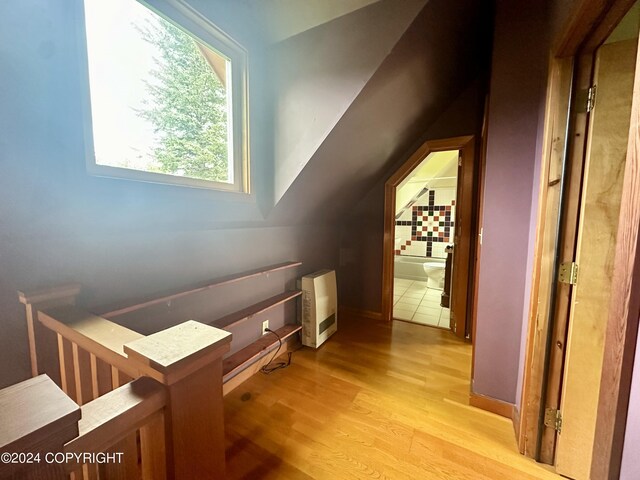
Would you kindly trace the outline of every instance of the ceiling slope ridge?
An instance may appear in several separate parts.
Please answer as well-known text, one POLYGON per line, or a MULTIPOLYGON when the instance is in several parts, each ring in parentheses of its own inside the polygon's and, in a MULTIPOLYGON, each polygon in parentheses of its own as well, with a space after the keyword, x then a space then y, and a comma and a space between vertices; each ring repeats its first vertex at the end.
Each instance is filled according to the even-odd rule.
POLYGON ((477 107, 482 101, 482 86, 475 82, 490 61, 491 15, 480 0, 430 0, 415 19, 374 74, 350 104, 290 185, 278 204, 269 212, 268 221, 277 224, 310 223, 316 222, 333 223, 352 209, 374 186, 395 161, 431 128, 436 131, 475 133, 477 107), (446 112, 454 103, 463 116, 455 119, 460 125, 452 124, 446 112), (463 96, 468 105, 458 105, 458 98, 463 96))
POLYGON ((264 37, 267 42, 274 44, 284 41, 330 22, 344 16, 383 0, 307 0, 303 2, 296 0, 248 0, 250 10, 259 16, 264 24, 264 37))
POLYGON ((340 17, 274 45, 268 52, 271 75, 273 105, 274 205, 278 202, 354 101, 385 60, 416 17, 426 0, 414 0, 402 2, 402 8, 393 0, 380 1, 340 17))

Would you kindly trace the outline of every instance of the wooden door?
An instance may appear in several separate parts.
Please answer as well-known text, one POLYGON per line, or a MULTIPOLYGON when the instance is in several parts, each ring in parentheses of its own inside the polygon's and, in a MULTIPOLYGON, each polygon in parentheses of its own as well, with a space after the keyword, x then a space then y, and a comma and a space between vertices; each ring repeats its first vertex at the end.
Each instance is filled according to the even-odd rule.
POLYGON ((450 306, 450 327, 456 336, 464 339, 470 332, 470 322, 468 317, 470 265, 471 251, 471 235, 473 207, 474 165, 475 159, 473 142, 464 149, 460 150, 459 156, 457 186, 454 239, 453 264, 450 306))
POLYGON ((636 29, 632 38, 618 38, 607 42, 597 50, 594 70, 595 102, 591 115, 587 141, 577 234, 575 262, 578 266, 577 284, 572 287, 560 409, 563 423, 557 436, 555 465, 558 473, 576 479, 589 479, 594 441, 600 380, 604 350, 604 335, 607 323, 615 247, 629 130, 638 38, 636 29))

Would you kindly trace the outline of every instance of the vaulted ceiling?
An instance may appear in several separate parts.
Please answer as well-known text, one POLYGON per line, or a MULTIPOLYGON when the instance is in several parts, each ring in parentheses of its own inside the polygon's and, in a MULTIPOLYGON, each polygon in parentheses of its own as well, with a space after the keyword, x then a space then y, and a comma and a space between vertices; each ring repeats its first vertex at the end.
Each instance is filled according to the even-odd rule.
MULTIPOLYGON (((247 48, 249 60, 252 174, 260 211, 244 217, 245 222, 266 221, 271 224, 335 221, 371 189, 393 162, 412 145, 488 64, 491 20, 486 1, 477 0, 259 0, 188 0, 192 5, 247 48)), ((220 211, 219 218, 229 217, 220 211)))
MULTIPOLYGON (((351 46, 348 56, 355 65, 329 63, 325 73, 325 91, 310 93, 300 106, 305 109, 300 118, 304 120, 292 127, 295 133, 292 138, 306 145, 285 153, 283 144, 275 147, 275 207, 268 218, 276 223, 326 221, 335 221, 361 199, 400 156, 419 139, 444 110, 479 76, 488 63, 490 40, 490 21, 485 2, 473 0, 429 0, 413 19, 407 11, 401 20, 409 23, 397 40, 390 33, 384 40, 386 51, 383 59, 367 80, 364 69, 358 70, 359 59, 380 41, 381 33, 367 34, 369 41, 351 46), (305 137, 315 130, 324 110, 332 107, 332 122, 325 122, 323 134, 314 136, 315 143, 304 142, 305 137), (362 88, 349 90, 352 71, 361 72, 362 88), (285 185, 280 170, 295 177, 285 185), (331 103, 341 93, 346 93, 340 98, 349 105, 331 103)), ((310 51, 328 29, 337 32, 331 44, 339 45, 341 36, 354 37, 348 21, 375 23, 376 15, 388 19, 398 2, 391 0, 383 0, 293 38, 299 48, 307 41, 310 51)), ((281 125, 280 112, 276 109, 276 125, 281 125)))

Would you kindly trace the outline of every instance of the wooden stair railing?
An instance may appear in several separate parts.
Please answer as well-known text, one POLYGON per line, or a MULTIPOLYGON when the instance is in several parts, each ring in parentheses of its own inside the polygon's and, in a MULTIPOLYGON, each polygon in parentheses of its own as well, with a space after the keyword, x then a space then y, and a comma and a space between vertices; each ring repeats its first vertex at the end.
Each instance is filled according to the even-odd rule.
POLYGON ((58 354, 57 338, 55 333, 42 326, 38 320, 38 310, 61 305, 74 305, 81 288, 80 284, 70 284, 57 287, 34 291, 27 293, 19 291, 18 295, 19 301, 25 305, 32 377, 46 373, 55 383, 60 384, 60 372, 57 368, 58 354))
POLYGON ((63 450, 68 459, 65 463, 67 473, 72 474, 75 480, 100 478, 165 480, 167 476, 167 461, 165 439, 165 416, 166 392, 162 384, 148 377, 140 377, 86 404, 81 407, 81 418, 78 424, 79 435, 65 444, 63 450), (111 458, 101 457, 110 461, 99 463, 85 463, 85 460, 95 458, 98 453, 110 454, 111 458), (140 443, 140 455, 137 450, 137 437, 140 443), (129 446, 127 440, 132 438, 134 442, 129 446))
MULTIPOLYGON (((123 431, 110 449, 117 452, 138 452, 138 446, 143 437, 157 437, 159 431, 165 430, 168 478, 224 478, 224 450, 222 396, 260 369, 269 359, 269 354, 280 344, 274 335, 266 335, 223 359, 229 350, 232 335, 227 330, 300 296, 300 290, 287 291, 222 317, 189 321, 147 336, 141 334, 105 318, 85 311, 74 305, 80 286, 73 284, 56 288, 27 293, 19 292, 19 300, 25 305, 33 376, 45 373, 74 401, 95 418, 99 418, 99 411, 118 398, 126 398, 126 388, 149 377, 163 385, 167 404, 162 420, 157 414, 149 426, 123 431)), ((174 292, 167 292, 159 297, 99 310, 113 318, 219 286, 296 267, 301 262, 287 262, 204 283, 174 292)), ((275 331, 283 343, 283 354, 293 345, 294 335, 302 329, 299 325, 285 325, 275 331)), ((72 477, 85 479, 118 477, 119 473, 99 474, 95 467, 85 465, 72 472, 72 477)), ((77 450, 84 440, 79 440, 85 430, 68 448, 77 450)), ((130 453, 127 458, 135 458, 144 465, 144 459, 130 453)), ((134 461, 125 468, 133 476, 134 461)))
MULTIPOLYGON (((100 314, 94 315, 73 307, 80 288, 77 283, 28 293, 19 292, 19 300, 25 305, 33 376, 46 373, 72 398, 81 405, 137 377, 140 372, 133 370, 123 349, 123 344, 145 336, 118 324, 107 321, 134 312, 141 312, 150 307, 225 285, 298 267, 302 263, 289 261, 213 280, 138 300, 96 309, 100 314)), ((224 395, 228 393, 261 368, 269 359, 268 354, 278 346, 277 340, 272 334, 258 339, 225 359, 224 368, 224 395)), ((201 322, 223 330, 231 331, 241 324, 280 305, 294 300, 301 295, 301 290, 289 290, 271 297, 235 312, 219 317, 197 319, 201 322)), ((286 353, 294 344, 293 335, 302 329, 296 325, 286 325, 275 331, 285 342, 280 354, 286 353)))
MULTIPOLYGON (((106 473, 106 478, 140 478, 134 475, 138 464, 138 440, 147 437, 157 437, 159 431, 164 431, 168 464, 168 478, 224 478, 224 440, 222 394, 222 358, 230 348, 231 333, 194 321, 189 321, 148 336, 144 336, 108 320, 83 311, 71 305, 45 309, 37 312, 39 322, 56 336, 58 346, 62 388, 65 393, 89 412, 92 418, 100 418, 100 410, 127 398, 123 388, 152 379, 162 386, 166 400, 162 429, 158 416, 146 428, 123 431, 110 450, 124 453, 131 463, 121 466, 129 473, 123 477, 116 473, 106 473)), ((82 466, 82 476, 76 468, 75 478, 91 479, 97 478, 95 468, 82 466)), ((90 440, 75 440, 86 443, 90 440)), ((79 447, 69 446, 76 451, 79 447)))
POLYGON ((167 480, 168 468, 165 441, 165 408, 167 400, 164 385, 148 377, 142 377, 80 407, 70 399, 44 374, 0 391, 0 423, 3 427, 0 437, 0 455, 15 456, 14 461, 0 461, 0 478, 41 479, 122 479, 167 480), (133 450, 122 450, 122 440, 132 437, 140 439, 140 457, 135 442, 133 450))
POLYGON ((139 367, 129 360, 124 351, 124 344, 143 338, 144 336, 127 328, 105 319, 91 314, 71 305, 66 305, 38 311, 38 319, 46 328, 55 333, 58 347, 58 358, 61 382, 61 388, 76 402, 81 405, 140 376, 139 367))

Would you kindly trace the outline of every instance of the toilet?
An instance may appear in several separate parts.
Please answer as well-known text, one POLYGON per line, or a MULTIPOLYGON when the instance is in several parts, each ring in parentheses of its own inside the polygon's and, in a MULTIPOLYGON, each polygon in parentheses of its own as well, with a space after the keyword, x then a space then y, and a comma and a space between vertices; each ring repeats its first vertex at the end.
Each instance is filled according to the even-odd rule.
POLYGON ((427 287, 429 288, 444 289, 445 265, 444 261, 440 262, 436 260, 431 260, 423 263, 423 268, 427 276, 427 287))

